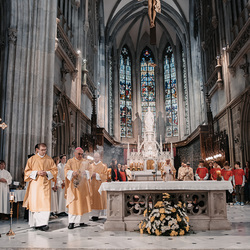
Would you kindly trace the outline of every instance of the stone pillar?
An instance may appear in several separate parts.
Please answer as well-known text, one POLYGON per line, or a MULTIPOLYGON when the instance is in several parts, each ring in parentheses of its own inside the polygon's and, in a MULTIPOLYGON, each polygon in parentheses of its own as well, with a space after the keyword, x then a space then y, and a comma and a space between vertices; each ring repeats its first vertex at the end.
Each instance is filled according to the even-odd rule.
POLYGON ((4 100, 6 109, 4 120, 8 125, 3 140, 4 149, 2 157, 6 160, 8 168, 13 176, 13 180, 21 180, 22 170, 25 166, 27 159, 27 155, 33 153, 35 144, 41 142, 45 142, 48 147, 48 153, 50 156, 52 145, 52 132, 53 94, 54 76, 55 46, 56 17, 57 5, 57 1, 32 1, 25 0, 21 1, 13 1, 9 14, 11 18, 9 32, 9 42, 7 68, 6 91, 4 100))

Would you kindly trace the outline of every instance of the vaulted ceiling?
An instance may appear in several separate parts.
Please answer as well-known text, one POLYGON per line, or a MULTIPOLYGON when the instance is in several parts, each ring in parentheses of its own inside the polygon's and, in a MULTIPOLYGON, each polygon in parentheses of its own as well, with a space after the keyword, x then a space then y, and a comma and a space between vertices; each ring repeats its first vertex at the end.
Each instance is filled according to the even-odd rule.
MULTIPOLYGON (((148 0, 104 0, 104 21, 105 25, 106 41, 111 42, 116 42, 116 47, 119 48, 125 40, 129 38, 132 42, 135 49, 137 48, 140 41, 145 34, 150 34, 150 24, 148 14, 148 0)), ((186 36, 188 34, 189 12, 189 0, 161 0, 161 13, 156 13, 156 30, 157 44, 158 46, 163 34, 175 45, 177 35, 182 42, 185 42, 186 36)))

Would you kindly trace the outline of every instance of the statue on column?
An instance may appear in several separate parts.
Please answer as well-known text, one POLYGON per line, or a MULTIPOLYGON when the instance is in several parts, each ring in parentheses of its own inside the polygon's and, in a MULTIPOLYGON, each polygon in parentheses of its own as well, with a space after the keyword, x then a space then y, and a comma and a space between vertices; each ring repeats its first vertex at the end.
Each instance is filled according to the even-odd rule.
POLYGON ((148 110, 146 114, 145 115, 145 132, 153 132, 154 130, 153 131, 154 123, 154 114, 150 111, 150 107, 148 107, 148 110))

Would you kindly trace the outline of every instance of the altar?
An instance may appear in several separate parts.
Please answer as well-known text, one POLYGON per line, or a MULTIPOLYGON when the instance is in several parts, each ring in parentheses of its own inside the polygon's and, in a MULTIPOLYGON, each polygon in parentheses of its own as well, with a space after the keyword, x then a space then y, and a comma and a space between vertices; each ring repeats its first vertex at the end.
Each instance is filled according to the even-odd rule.
POLYGON ((159 143, 156 139, 154 116, 149 107, 148 106, 148 110, 145 115, 145 129, 143 135, 143 139, 141 143, 138 135, 137 147, 136 151, 130 152, 130 147, 128 143, 127 158, 127 164, 130 168, 132 175, 133 179, 137 181, 150 181, 157 180, 161 173, 160 172, 161 169, 166 160, 168 158, 173 166, 174 164, 174 160, 172 142, 170 151, 163 151, 162 138, 160 134, 160 139, 159 143))
POLYGON ((186 204, 187 212, 190 219, 190 224, 193 230, 227 230, 232 228, 227 218, 226 197, 226 190, 232 192, 233 188, 231 183, 226 181, 171 181, 167 182, 159 181, 141 181, 139 182, 104 182, 100 187, 99 192, 107 191, 107 220, 104 225, 104 230, 115 231, 133 231, 138 230, 138 225, 143 218, 143 213, 145 209, 152 209, 157 201, 162 200, 162 195, 165 191, 170 194, 172 200, 176 203, 180 201, 186 204))

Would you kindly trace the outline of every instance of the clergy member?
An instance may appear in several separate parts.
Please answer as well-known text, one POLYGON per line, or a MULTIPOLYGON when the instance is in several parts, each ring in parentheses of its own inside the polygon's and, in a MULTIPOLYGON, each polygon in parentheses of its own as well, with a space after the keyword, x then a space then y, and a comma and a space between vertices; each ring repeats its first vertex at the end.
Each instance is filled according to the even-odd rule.
POLYGON ((47 148, 46 144, 40 143, 38 147, 38 153, 28 159, 25 169, 24 176, 24 181, 29 182, 29 183, 24 199, 23 203, 23 207, 27 207, 29 210, 29 223, 30 227, 34 227, 42 231, 47 231, 49 228, 48 223, 50 214, 51 206, 51 180, 56 181, 57 175, 57 168, 52 158, 46 154, 47 148))
POLYGON ((193 181, 194 179, 194 175, 193 170, 190 166, 190 164, 188 161, 187 164, 184 164, 183 169, 182 168, 178 175, 178 179, 184 181, 193 181))
POLYGON ((98 220, 100 215, 105 213, 105 211, 104 211, 107 207, 107 196, 106 191, 102 191, 102 192, 101 196, 98 191, 102 183, 107 181, 107 166, 100 161, 100 155, 97 151, 94 155, 94 161, 92 165, 91 163, 91 175, 92 173, 91 180, 91 189, 92 193, 91 200, 91 206, 92 211, 91 213, 93 222, 98 220))
POLYGON ((0 160, 0 212, 2 219, 7 220, 8 220, 7 213, 8 215, 10 211, 9 202, 9 186, 12 182, 12 177, 11 175, 5 168, 6 165, 4 160, 0 160))
POLYGON ((68 229, 73 229, 75 226, 75 224, 79 224, 81 226, 88 226, 84 222, 83 214, 91 212, 90 190, 89 183, 89 175, 90 165, 88 160, 83 159, 83 149, 79 147, 75 149, 73 158, 68 160, 65 167, 65 179, 66 205, 68 209, 68 218, 69 222, 68 229))
POLYGON ((176 171, 173 165, 171 164, 170 159, 166 159, 166 161, 164 165, 162 166, 161 173, 161 178, 165 181, 173 181, 175 178, 176 171))
POLYGON ((60 162, 57 166, 58 170, 57 183, 58 191, 57 189, 58 197, 58 213, 62 215, 66 215, 66 208, 65 191, 65 179, 64 170, 66 163, 66 155, 64 154, 60 156, 60 162))

